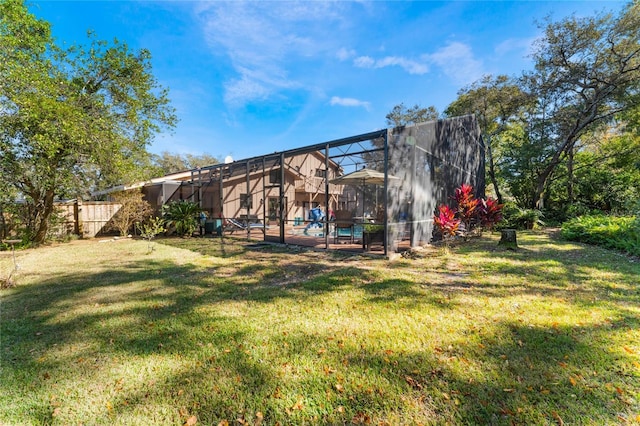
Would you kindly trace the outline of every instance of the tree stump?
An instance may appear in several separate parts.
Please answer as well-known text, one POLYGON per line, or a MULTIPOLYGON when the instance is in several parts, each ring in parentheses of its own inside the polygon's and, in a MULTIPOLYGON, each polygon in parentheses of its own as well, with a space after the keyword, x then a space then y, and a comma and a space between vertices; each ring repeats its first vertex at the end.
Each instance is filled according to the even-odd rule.
POLYGON ((508 249, 515 250, 518 248, 517 244, 516 229, 505 229, 501 231, 501 238, 498 245, 502 246, 508 249))

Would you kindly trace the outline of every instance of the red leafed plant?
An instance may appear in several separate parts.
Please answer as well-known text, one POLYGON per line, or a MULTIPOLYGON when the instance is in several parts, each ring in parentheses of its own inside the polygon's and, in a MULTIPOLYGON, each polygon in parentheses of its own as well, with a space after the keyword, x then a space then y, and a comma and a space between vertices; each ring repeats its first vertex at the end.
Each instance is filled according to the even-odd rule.
POLYGON ((434 216, 434 223, 442 233, 445 240, 453 237, 457 232, 460 224, 460 220, 455 217, 455 213, 449 206, 445 205, 441 205, 439 208, 439 213, 434 216))
POLYGON ((463 184, 455 190, 454 198, 458 206, 457 210, 458 216, 464 225, 464 231, 468 233, 471 229, 473 224, 472 222, 476 215, 476 211, 480 200, 476 199, 473 192, 473 188, 471 185, 463 184))
POLYGON ((478 216, 483 227, 491 231, 495 225, 497 223, 502 220, 502 209, 504 205, 498 203, 498 201, 490 197, 485 200, 481 199, 478 205, 478 216))
POLYGON ((441 205, 438 212, 434 217, 434 223, 446 241, 451 239, 457 235, 461 235, 466 241, 474 229, 481 232, 482 228, 490 230, 502 219, 502 211, 503 205, 498 203, 495 199, 491 198, 483 199, 476 199, 471 185, 463 184, 455 190, 454 199, 456 203, 456 208, 452 209, 446 205, 441 205))

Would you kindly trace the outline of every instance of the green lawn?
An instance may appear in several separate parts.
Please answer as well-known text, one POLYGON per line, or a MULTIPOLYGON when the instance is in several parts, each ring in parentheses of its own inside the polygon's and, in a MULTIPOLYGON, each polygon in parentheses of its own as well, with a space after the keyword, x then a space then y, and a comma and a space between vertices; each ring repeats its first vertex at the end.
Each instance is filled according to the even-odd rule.
MULTIPOLYGON (((413 259, 385 260, 271 246, 255 248, 232 239, 170 239, 157 242, 151 254, 145 241, 120 240, 112 242, 82 241, 18 252, 17 287, 0 291, 1 319, 0 424, 170 425, 279 424, 640 424, 640 261, 604 249, 550 239, 546 233, 518 233, 520 251, 499 250, 495 234, 446 251, 426 248, 413 259)), ((0 277, 6 276, 14 263, 9 252, 0 252, 0 277)))

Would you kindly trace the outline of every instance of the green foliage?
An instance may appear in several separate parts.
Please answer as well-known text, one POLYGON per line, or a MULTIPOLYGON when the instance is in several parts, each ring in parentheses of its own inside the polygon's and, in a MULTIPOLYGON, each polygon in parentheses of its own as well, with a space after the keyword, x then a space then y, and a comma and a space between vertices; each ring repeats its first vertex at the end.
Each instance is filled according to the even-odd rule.
POLYGON ((640 58, 640 42, 638 35, 640 28, 640 4, 632 1, 615 16, 611 14, 600 14, 593 17, 570 17, 557 22, 548 22, 544 30, 544 36, 536 46, 533 55, 536 70, 523 74, 522 84, 535 102, 521 121, 525 125, 530 147, 538 147, 529 158, 534 162, 533 173, 533 197, 528 208, 542 208, 544 196, 549 187, 553 175, 574 149, 582 136, 610 122, 612 116, 635 106, 640 88, 640 69, 637 65, 640 58))
POLYGON ((640 2, 630 2, 615 14, 598 14, 592 17, 569 17, 553 23, 550 19, 544 22, 544 35, 533 47, 534 70, 525 71, 519 79, 487 76, 458 93, 458 97, 446 110, 447 115, 474 113, 478 117, 486 149, 487 173, 499 202, 503 197, 515 200, 520 208, 544 210, 550 218, 561 220, 568 212, 568 206, 577 201, 584 204, 585 210, 626 211, 638 196, 638 174, 640 163, 637 159, 637 130, 640 126, 640 69, 637 65, 640 58, 640 2), (594 136, 610 145, 595 150, 588 146, 594 136), (613 134, 625 143, 618 145, 604 139, 613 134))
POLYGON ((164 221, 161 217, 151 217, 144 221, 137 224, 140 235, 148 241, 148 252, 153 251, 152 241, 159 233, 165 232, 164 221))
POLYGON ((88 46, 79 45, 61 48, 51 38, 49 24, 31 15, 22 0, 8 0, 0 2, 0 108, 4 112, 0 116, 0 175, 10 188, 23 195, 30 215, 25 224, 30 228, 29 238, 39 244, 46 239, 55 199, 75 198, 92 189, 101 189, 140 176, 138 167, 148 160, 146 146, 158 131, 175 123, 174 110, 170 107, 166 90, 160 87, 151 73, 151 56, 147 50, 133 51, 125 44, 118 41, 107 43, 90 36, 88 46))
POLYGON ((549 217, 559 222, 575 217, 587 214, 602 213, 620 215, 634 215, 634 207, 640 198, 640 136, 623 132, 627 127, 624 123, 613 131, 593 133, 581 141, 581 145, 572 156, 571 169, 568 164, 559 167, 548 192, 545 208, 549 217))
POLYGON ((201 209, 197 203, 185 200, 173 201, 163 205, 162 212, 166 227, 174 229, 178 235, 190 237, 198 227, 199 215, 201 209))
POLYGON ((496 228, 503 229, 507 229, 507 228, 523 230, 530 230, 539 228, 545 226, 545 222, 543 221, 544 215, 542 211, 535 209, 520 208, 514 203, 505 203, 504 207, 502 211, 503 219, 496 228))
POLYGON ((437 109, 433 106, 423 108, 417 105, 408 108, 402 103, 393 107, 391 112, 386 115, 387 124, 394 127, 405 126, 407 125, 420 123, 428 121, 437 120, 439 116, 437 109))
POLYGON ((152 155, 153 167, 155 170, 155 175, 159 176, 212 165, 220 163, 220 159, 208 154, 195 155, 191 154, 182 155, 165 151, 158 155, 152 155))
POLYGON ((384 225, 378 224, 364 224, 363 227, 363 231, 366 233, 375 233, 379 232, 384 231, 384 225))
POLYGON ((620 217, 600 215, 579 217, 565 222, 562 226, 562 237, 568 240, 577 241, 602 246, 607 248, 616 249, 636 256, 640 256, 640 219, 637 217, 620 217))

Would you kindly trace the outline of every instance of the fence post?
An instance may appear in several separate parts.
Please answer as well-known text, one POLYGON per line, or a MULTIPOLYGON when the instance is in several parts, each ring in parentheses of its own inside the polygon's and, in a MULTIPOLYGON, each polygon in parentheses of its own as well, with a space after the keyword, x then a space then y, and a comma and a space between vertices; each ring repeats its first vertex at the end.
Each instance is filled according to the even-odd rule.
POLYGON ((74 217, 76 224, 76 232, 77 234, 81 239, 84 235, 83 231, 82 210, 82 201, 79 199, 77 199, 75 204, 74 205, 74 217))

